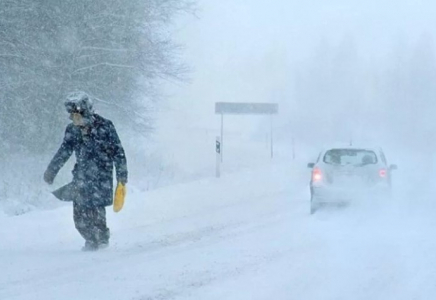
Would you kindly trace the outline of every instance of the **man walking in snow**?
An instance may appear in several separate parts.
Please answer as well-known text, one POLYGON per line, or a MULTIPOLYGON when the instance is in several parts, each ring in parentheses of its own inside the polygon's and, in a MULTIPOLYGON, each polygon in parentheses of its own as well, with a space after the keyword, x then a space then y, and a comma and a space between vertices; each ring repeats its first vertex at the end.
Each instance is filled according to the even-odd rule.
POLYGON ((112 122, 94 113, 92 101, 85 92, 76 92, 69 95, 65 102, 65 107, 70 116, 72 123, 67 126, 63 142, 44 173, 44 180, 51 185, 59 171, 74 152, 77 160, 73 170, 73 182, 55 192, 55 196, 62 200, 73 201, 73 207, 75 227, 85 240, 85 245, 81 250, 90 251, 109 246, 110 233, 106 223, 106 207, 113 204, 113 168, 115 164, 116 178, 119 184, 125 185, 127 181, 127 166, 125 153, 114 126, 112 122))

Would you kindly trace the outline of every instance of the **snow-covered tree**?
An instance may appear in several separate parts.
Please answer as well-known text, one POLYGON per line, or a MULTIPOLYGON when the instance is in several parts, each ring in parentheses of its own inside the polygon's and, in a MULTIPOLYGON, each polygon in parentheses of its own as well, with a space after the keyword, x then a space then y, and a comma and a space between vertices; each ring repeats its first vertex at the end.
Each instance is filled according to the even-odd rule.
POLYGON ((63 98, 67 92, 78 89, 86 91, 96 99, 100 108, 111 113, 113 117, 138 122, 145 128, 150 125, 144 118, 149 107, 158 94, 156 86, 161 79, 180 78, 186 70, 179 57, 179 47, 173 43, 169 26, 176 15, 192 9, 192 2, 188 0, 66 0, 62 1, 48 0, 3 0, 0 9, 0 104, 0 136, 3 146, 26 148, 39 151, 52 142, 53 128, 64 127, 66 116, 63 106, 63 98))

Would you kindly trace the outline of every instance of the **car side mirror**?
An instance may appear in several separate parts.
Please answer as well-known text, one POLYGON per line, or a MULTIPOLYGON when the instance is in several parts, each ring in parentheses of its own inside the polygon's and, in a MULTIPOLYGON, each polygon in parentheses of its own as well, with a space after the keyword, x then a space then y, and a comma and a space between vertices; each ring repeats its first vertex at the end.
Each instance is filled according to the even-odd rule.
POLYGON ((316 163, 308 163, 307 167, 310 168, 314 168, 315 164, 316 163))
POLYGON ((391 164, 393 165, 390 165, 390 170, 397 170, 398 168, 399 167, 395 164, 391 164))

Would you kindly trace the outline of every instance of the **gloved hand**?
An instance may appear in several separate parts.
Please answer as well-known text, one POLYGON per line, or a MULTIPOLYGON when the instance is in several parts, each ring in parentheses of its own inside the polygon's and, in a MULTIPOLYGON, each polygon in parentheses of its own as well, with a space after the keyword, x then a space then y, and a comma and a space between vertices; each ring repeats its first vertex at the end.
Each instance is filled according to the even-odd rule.
POLYGON ((123 207, 125 199, 126 191, 126 186, 122 182, 118 182, 115 192, 114 199, 113 208, 114 212, 120 212, 123 207))
POLYGON ((52 171, 46 170, 44 174, 44 181, 49 184, 53 184, 55 176, 56 175, 51 172, 52 171))

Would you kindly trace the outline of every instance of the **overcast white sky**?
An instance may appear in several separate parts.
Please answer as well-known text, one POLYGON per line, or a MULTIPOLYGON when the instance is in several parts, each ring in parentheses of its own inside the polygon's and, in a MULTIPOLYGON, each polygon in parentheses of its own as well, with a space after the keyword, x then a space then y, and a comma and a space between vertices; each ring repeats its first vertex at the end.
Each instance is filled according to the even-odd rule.
MULTIPOLYGON (((199 8, 198 19, 188 16, 181 20, 176 39, 185 45, 185 58, 194 71, 191 75, 192 81, 190 85, 171 86, 167 89, 172 95, 171 106, 180 118, 170 117, 171 121, 186 126, 217 128, 220 119, 213 115, 213 105, 216 101, 265 102, 275 101, 283 96, 280 91, 293 84, 292 70, 295 65, 303 61, 310 61, 323 41, 334 46, 339 44, 345 39, 352 40, 358 54, 363 60, 382 62, 391 55, 394 48, 399 44, 413 48, 414 43, 423 37, 432 43, 433 31, 436 26, 436 2, 427 0, 368 0, 364 1, 334 0, 330 1, 316 0, 297 1, 289 0, 198 0, 199 8)), ((249 121, 240 119, 232 125, 241 126, 249 121)))

